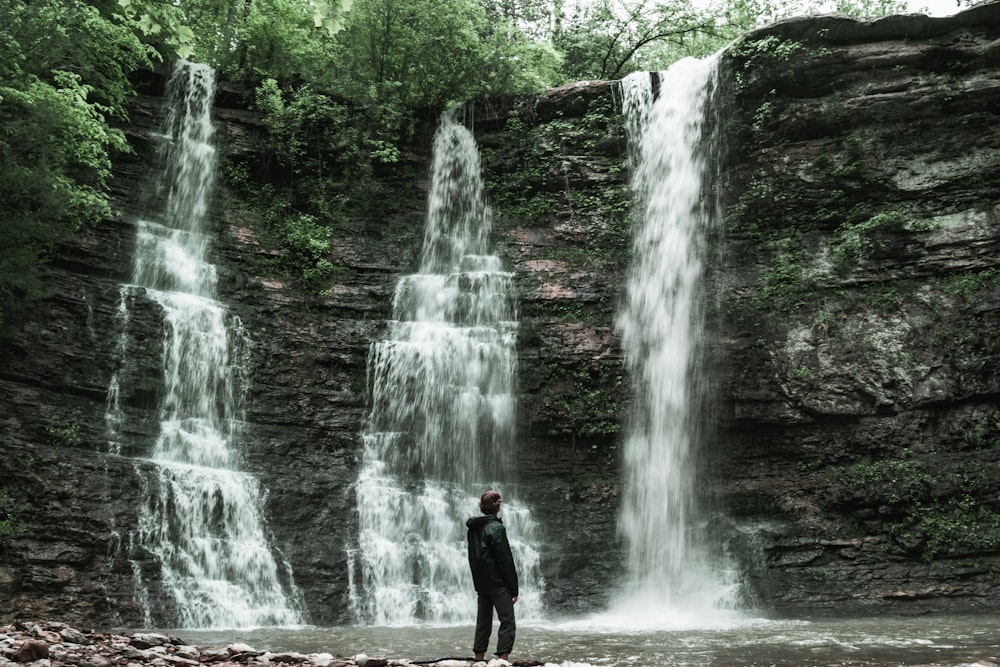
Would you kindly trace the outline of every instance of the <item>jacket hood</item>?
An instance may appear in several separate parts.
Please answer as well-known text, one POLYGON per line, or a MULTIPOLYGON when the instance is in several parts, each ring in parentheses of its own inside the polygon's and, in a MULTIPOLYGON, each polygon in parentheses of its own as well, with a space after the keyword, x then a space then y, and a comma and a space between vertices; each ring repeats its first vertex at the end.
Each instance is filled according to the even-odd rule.
POLYGON ((501 521, 499 517, 494 515, 483 515, 470 518, 466 521, 466 527, 471 528, 481 526, 494 521, 501 521))

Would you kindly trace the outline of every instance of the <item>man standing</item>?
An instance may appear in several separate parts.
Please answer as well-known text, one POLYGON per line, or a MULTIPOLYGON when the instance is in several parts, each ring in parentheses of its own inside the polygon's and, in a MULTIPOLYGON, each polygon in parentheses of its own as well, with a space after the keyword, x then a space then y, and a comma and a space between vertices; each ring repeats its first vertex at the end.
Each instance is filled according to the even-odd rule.
POLYGON ((494 490, 488 490, 481 496, 480 503, 481 516, 468 519, 468 556, 475 588, 478 595, 477 624, 474 639, 474 651, 477 662, 483 660, 489 643, 494 607, 500 622, 496 654, 501 660, 508 660, 515 636, 514 604, 518 597, 518 579, 511 550, 504 525, 498 515, 502 501, 500 494, 494 490))

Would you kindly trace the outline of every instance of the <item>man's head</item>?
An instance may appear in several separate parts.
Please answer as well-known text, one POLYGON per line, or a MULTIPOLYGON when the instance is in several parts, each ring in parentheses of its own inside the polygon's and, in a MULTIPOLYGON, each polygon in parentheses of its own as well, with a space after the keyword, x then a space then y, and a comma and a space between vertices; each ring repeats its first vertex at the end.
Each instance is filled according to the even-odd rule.
POLYGON ((480 501, 480 508, 483 514, 488 515, 498 515, 502 501, 499 491, 489 490, 482 494, 480 501))

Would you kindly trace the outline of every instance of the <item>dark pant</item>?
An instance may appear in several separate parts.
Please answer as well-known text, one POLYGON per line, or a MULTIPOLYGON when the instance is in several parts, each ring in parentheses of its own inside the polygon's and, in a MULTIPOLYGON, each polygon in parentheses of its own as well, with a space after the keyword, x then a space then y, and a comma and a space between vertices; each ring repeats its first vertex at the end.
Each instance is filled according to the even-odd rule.
POLYGON ((492 629, 493 611, 495 607, 500 623, 496 654, 501 655, 509 654, 512 649, 515 636, 516 627, 514 613, 514 605, 511 594, 506 588, 500 588, 485 592, 478 592, 477 620, 474 641, 474 653, 486 653, 492 629))

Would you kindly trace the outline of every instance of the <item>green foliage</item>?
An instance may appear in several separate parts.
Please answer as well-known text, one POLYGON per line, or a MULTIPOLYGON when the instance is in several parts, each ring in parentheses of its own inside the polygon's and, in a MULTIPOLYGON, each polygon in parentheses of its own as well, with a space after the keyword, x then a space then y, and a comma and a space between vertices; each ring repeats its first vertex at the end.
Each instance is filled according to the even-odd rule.
MULTIPOLYGON (((621 76, 638 68, 660 69, 679 57, 712 52, 750 27, 810 7, 776 0, 726 0, 697 9, 679 0, 645 3, 634 0, 606 0, 570 6, 560 0, 210 0, 195 3, 152 0, 15 0, 0 5, 0 197, 5 226, 0 236, 0 331, 44 293, 44 263, 56 241, 71 230, 110 215, 107 185, 112 154, 128 149, 124 137, 110 122, 124 120, 130 73, 155 58, 179 56, 215 64, 226 76, 259 85, 258 102, 265 113, 275 159, 294 173, 287 194, 291 220, 304 213, 320 226, 333 227, 349 205, 354 207, 373 166, 398 161, 400 142, 450 104, 492 93, 533 91, 578 78, 621 76)), ((799 55, 794 43, 772 44, 764 37, 747 55, 750 61, 799 55)), ((897 4, 880 0, 846 0, 838 8, 858 15, 890 10, 897 4)), ((525 195, 524 212, 544 213, 551 190, 536 187, 525 195)))
POLYGON ((897 232, 905 230, 909 217, 905 213, 898 211, 890 211, 877 214, 856 224, 846 220, 837 230, 834 237, 833 258, 835 263, 842 265, 868 259, 881 245, 880 235, 886 232, 897 232))
POLYGON ((157 45, 159 52, 183 58, 191 58, 195 49, 195 34, 191 27, 185 24, 185 17, 179 4, 158 2, 154 0, 117 0, 116 15, 133 33, 142 37, 145 42, 157 45))
POLYGON ((898 458, 872 462, 861 462, 848 467, 840 475, 844 482, 859 489, 875 489, 880 500, 891 504, 912 503, 921 499, 934 484, 934 480, 922 462, 912 457, 910 450, 902 449, 898 458))
POLYGON ((767 126, 776 114, 776 105, 774 101, 776 94, 776 90, 772 89, 758 107, 754 114, 754 118, 752 126, 755 130, 759 130, 767 126))
POLYGON ((906 0, 837 0, 835 7, 836 12, 859 18, 872 18, 882 16, 907 13, 909 9, 906 0))
MULTIPOLYGON (((556 20, 551 40, 564 57, 563 75, 568 80, 618 78, 633 71, 662 69, 685 56, 703 57, 712 54, 751 30, 789 16, 829 12, 829 6, 821 0, 722 0, 718 2, 697 4, 676 1, 642 2, 635 0, 597 0, 593 2, 575 4, 569 16, 562 16, 562 3, 555 4, 556 20)), ((742 85, 757 67, 787 63, 806 52, 806 47, 799 42, 782 40, 774 36, 767 36, 758 40, 739 42, 732 50, 745 66, 736 73, 738 85, 742 85)), ((906 0, 839 0, 836 11, 855 17, 870 17, 906 12, 906 0)))
POLYGON ((902 290, 897 286, 890 285, 877 288, 869 288, 867 301, 870 306, 878 311, 885 312, 898 308, 903 301, 903 297, 907 292, 902 290))
MULTIPOLYGON (((218 52, 221 68, 234 77, 246 76, 251 79, 267 77, 322 81, 322 75, 344 55, 340 40, 332 37, 328 28, 317 26, 310 1, 302 0, 244 1, 237 11, 228 11, 225 16, 224 45, 229 48, 218 52)), ((342 1, 339 6, 334 29, 341 28, 350 8, 350 1, 342 1)))
POLYGON ((11 512, 13 503, 8 491, 0 487, 0 538, 16 535, 24 531, 24 528, 11 512))
POLYGON ((619 182, 605 181, 595 188, 586 183, 574 184, 569 173, 571 161, 587 154, 589 160, 599 161, 599 143, 620 141, 616 135, 621 119, 611 94, 589 99, 585 112, 578 117, 568 118, 561 115, 541 122, 529 113, 508 117, 499 144, 518 147, 518 152, 487 148, 483 149, 487 188, 494 205, 505 219, 537 222, 560 210, 570 210, 574 222, 585 230, 587 241, 585 251, 592 262, 623 264, 630 246, 631 218, 633 199, 623 172, 623 165, 616 159, 610 164, 593 165, 587 169, 603 167, 609 175, 621 175, 619 182))
MULTIPOLYGON (((196 58, 216 63, 228 77, 260 81, 271 77, 285 89, 303 83, 359 108, 382 105, 396 108, 395 126, 388 126, 391 134, 411 132, 414 117, 429 110, 434 115, 453 103, 491 92, 533 90, 550 86, 555 79, 561 59, 546 40, 532 39, 507 16, 487 17, 487 7, 473 0, 344 0, 317 3, 302 0, 258 0, 254 2, 208 3, 202 12, 189 12, 197 23, 196 35, 223 35, 222 49, 212 39, 197 44, 196 58)), ((389 147, 390 139, 382 140, 380 155, 389 147)))
POLYGON ((678 58, 689 55, 707 55, 721 46, 714 16, 689 3, 675 2, 648 3, 635 0, 598 0, 594 2, 576 4, 574 13, 565 19, 560 30, 554 37, 555 44, 565 55, 564 73, 571 79, 615 79, 640 69, 661 69, 678 58), (708 34, 709 40, 701 39, 708 34))
POLYGON ((332 229, 328 224, 323 224, 313 215, 298 209, 292 205, 293 188, 288 187, 276 189, 274 185, 256 183, 250 180, 245 169, 240 166, 234 166, 227 170, 227 179, 237 198, 227 206, 255 230, 263 246, 270 250, 259 258, 261 272, 272 273, 294 280, 299 286, 313 293, 321 292, 338 273, 338 267, 329 260, 332 229))
POLYGON ((816 289, 815 279, 805 265, 809 258, 809 254, 799 239, 791 237, 783 237, 773 242, 774 254, 770 263, 759 272, 756 287, 756 292, 752 305, 753 310, 768 311, 787 314, 793 313, 809 303, 812 295, 816 289))
POLYGON ((972 301, 973 297, 981 291, 1000 286, 1000 270, 991 268, 982 271, 965 273, 951 277, 944 283, 944 289, 962 298, 968 302, 972 301))
POLYGON ((804 366, 800 366, 793 371, 793 377, 798 380, 807 380, 813 377, 814 373, 810 368, 804 366))
POLYGON ((328 94, 317 92, 310 84, 282 90, 275 79, 265 79, 256 90, 256 108, 263 113, 263 124, 269 129, 268 147, 282 165, 299 173, 315 172, 319 174, 335 169, 340 177, 349 182, 370 177, 372 160, 385 163, 397 161, 398 156, 393 129, 399 125, 400 109, 378 104, 373 100, 357 112, 328 94))
POLYGON ((894 549, 904 552, 916 551, 921 558, 928 561, 943 557, 986 551, 996 551, 1000 546, 1000 516, 995 509, 973 494, 984 486, 983 476, 989 473, 979 468, 967 467, 947 473, 937 470, 932 471, 925 460, 916 457, 905 448, 897 458, 859 463, 833 471, 834 477, 872 504, 892 507, 885 525, 894 549), (936 496, 935 489, 948 485, 963 489, 962 495, 936 496))
MULTIPOLYGON (((747 37, 742 39, 729 49, 728 54, 737 65, 732 72, 733 81, 737 89, 743 88, 750 85, 765 71, 782 75, 790 70, 788 63, 809 52, 809 48, 802 42, 784 39, 775 35, 767 35, 757 38, 747 37)), ((769 110, 764 112, 759 111, 755 121, 762 124, 769 110)))
POLYGON ((619 400, 628 393, 624 376, 620 371, 611 371, 602 367, 595 371, 589 368, 582 368, 573 374, 573 392, 562 401, 561 407, 571 418, 573 422, 579 424, 578 434, 583 436, 604 435, 613 435, 619 431, 621 423, 621 409, 619 400))
POLYGON ((743 70, 749 70, 761 67, 788 62, 807 51, 807 47, 799 41, 784 39, 775 35, 766 35, 759 38, 749 38, 742 40, 730 49, 730 55, 743 61, 743 70))
MULTIPOLYGON (((615 437, 620 431, 623 414, 622 398, 628 394, 626 378, 621 368, 615 365, 566 368, 558 363, 540 359, 535 370, 536 377, 545 379, 540 385, 541 389, 538 399, 559 414, 558 422, 566 425, 550 431, 550 435, 569 435, 582 437, 591 443, 590 450, 596 453, 604 453, 610 460, 615 455, 617 444, 615 437)), ((579 304, 552 304, 546 309, 550 314, 563 315, 577 320, 579 304)))
POLYGON ((505 151, 488 148, 483 148, 483 163, 490 166, 486 170, 486 184, 494 205, 506 216, 513 219, 537 220, 558 210, 558 185, 554 183, 549 168, 553 153, 559 143, 553 145, 552 136, 569 129, 569 125, 560 120, 543 127, 528 123, 518 116, 511 116, 506 121, 504 134, 512 140, 503 144, 524 147, 524 154, 513 157, 505 151))
POLYGON ((91 5, 48 0, 33 3, 13 2, 0 5, 0 147, 0 199, 4 220, 0 245, 0 330, 8 328, 31 303, 44 296, 43 266, 54 243, 69 232, 111 214, 107 188, 113 152, 129 150, 123 133, 110 125, 112 118, 125 119, 125 102, 131 90, 127 75, 152 55, 135 34, 91 5))
POLYGON ((74 447, 83 444, 84 438, 81 426, 77 423, 72 421, 55 418, 49 418, 46 428, 46 432, 50 444, 62 447, 74 447))
POLYGON ((259 259, 267 265, 260 269, 291 279, 310 292, 321 293, 345 271, 330 260, 330 242, 335 231, 343 229, 348 217, 364 217, 374 210, 385 210, 396 195, 381 192, 372 174, 376 166, 384 170, 395 167, 399 157, 396 132, 403 112, 393 101, 379 101, 374 95, 357 104, 318 91, 314 85, 283 86, 274 79, 264 79, 255 91, 255 105, 267 130, 266 146, 281 176, 260 184, 245 165, 231 164, 226 167, 227 182, 237 198, 228 207, 252 227, 267 251, 259 259))
POLYGON ((925 539, 922 556, 926 561, 944 556, 978 552, 994 552, 1000 550, 1000 514, 982 505, 968 493, 960 497, 948 498, 929 505, 918 503, 913 507, 908 521, 892 527, 894 537, 905 540, 916 535, 925 539))
POLYGON ((316 219, 308 214, 300 213, 284 220, 281 230, 285 247, 288 249, 291 268, 299 274, 303 283, 308 287, 315 287, 333 275, 335 266, 327 259, 330 249, 331 229, 317 224, 316 219))
POLYGON ((358 0, 349 17, 344 37, 345 53, 340 70, 374 87, 380 95, 389 95, 406 109, 432 108, 442 109, 451 103, 471 97, 474 93, 479 72, 486 72, 481 36, 485 28, 485 15, 481 6, 467 0, 426 0, 418 4, 407 0, 358 0))
POLYGON ((267 130, 267 148, 288 178, 283 182, 262 187, 252 181, 246 167, 231 164, 227 173, 228 184, 238 192, 242 204, 248 207, 255 226, 280 253, 272 262, 279 273, 291 277, 311 291, 320 291, 339 269, 328 258, 333 229, 343 225, 349 212, 353 215, 361 214, 371 202, 373 164, 390 164, 398 160, 399 154, 390 128, 396 124, 396 109, 375 103, 359 109, 317 91, 309 84, 282 89, 275 79, 265 79, 256 89, 255 102, 267 130))

